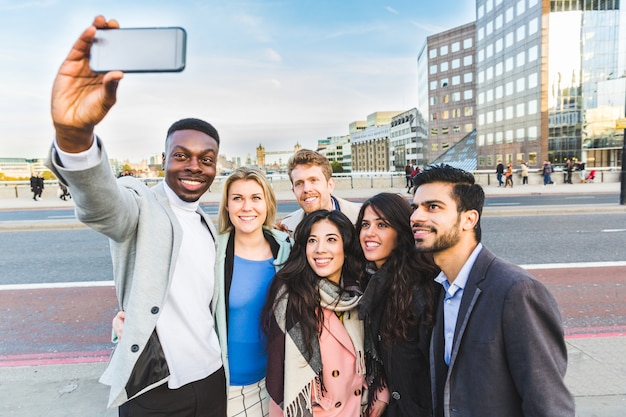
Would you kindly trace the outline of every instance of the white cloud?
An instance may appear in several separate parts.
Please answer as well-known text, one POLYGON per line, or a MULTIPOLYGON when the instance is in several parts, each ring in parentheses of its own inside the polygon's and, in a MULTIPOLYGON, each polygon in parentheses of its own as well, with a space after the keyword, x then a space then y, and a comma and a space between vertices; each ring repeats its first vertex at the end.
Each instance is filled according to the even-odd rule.
POLYGON ((387 5, 386 10, 389 12, 393 14, 399 15, 400 13, 396 10, 393 8, 389 6, 388 7, 387 5))
POLYGON ((279 62, 283 61, 281 56, 278 52, 271 48, 267 48, 265 51, 265 55, 269 61, 275 62, 279 62))

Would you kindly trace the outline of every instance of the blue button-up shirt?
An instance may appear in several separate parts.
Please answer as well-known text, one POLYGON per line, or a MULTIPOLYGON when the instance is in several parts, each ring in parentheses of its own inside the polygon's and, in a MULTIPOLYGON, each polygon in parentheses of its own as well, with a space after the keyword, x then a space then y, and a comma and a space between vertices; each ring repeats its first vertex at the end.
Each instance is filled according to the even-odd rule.
POLYGON ((454 336, 461 302, 466 284, 471 270, 475 261, 483 246, 480 242, 470 255, 451 285, 448 278, 443 271, 434 279, 445 288, 445 293, 443 309, 444 317, 444 336, 445 344, 444 359, 446 364, 450 365, 451 352, 454 340, 454 336))

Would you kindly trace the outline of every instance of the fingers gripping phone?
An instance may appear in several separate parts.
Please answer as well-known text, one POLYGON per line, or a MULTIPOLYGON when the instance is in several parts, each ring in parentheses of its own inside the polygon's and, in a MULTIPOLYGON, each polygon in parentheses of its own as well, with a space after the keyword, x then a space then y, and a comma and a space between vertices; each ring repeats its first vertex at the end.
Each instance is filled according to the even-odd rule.
POLYGON ((185 68, 186 52, 186 33, 184 29, 179 27, 161 27, 157 28, 138 28, 104 29, 97 30, 91 49, 90 58, 90 67, 93 72, 102 73, 114 70, 118 70, 129 73, 152 72, 180 72, 185 68))

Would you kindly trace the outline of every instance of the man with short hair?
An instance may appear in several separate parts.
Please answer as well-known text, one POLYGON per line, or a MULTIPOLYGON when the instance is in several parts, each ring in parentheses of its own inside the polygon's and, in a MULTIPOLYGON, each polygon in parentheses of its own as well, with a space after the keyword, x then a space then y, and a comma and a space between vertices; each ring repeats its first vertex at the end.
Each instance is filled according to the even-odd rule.
POLYGON ((484 192, 471 173, 445 165, 429 167, 416 177, 416 189, 413 200, 414 211, 410 219, 417 250, 431 254, 441 273, 436 279, 443 287, 436 311, 436 323, 432 333, 430 353, 434 417, 467 416, 494 417, 575 417, 574 400, 563 382, 568 362, 561 317, 555 300, 544 285, 535 279, 526 271, 497 257, 481 244, 480 219, 484 202, 484 192))
POLYGON ((504 166, 501 160, 499 160, 496 169, 496 171, 498 183, 498 187, 502 187, 503 183, 503 180, 502 180, 504 172, 504 166))
POLYGON ((214 180, 219 149, 219 134, 213 126, 202 120, 190 118, 175 122, 167 132, 162 160, 166 178, 158 185, 150 189, 132 176, 114 179, 103 142, 94 135, 94 129, 115 103, 117 86, 123 75, 119 70, 97 75, 89 69, 89 52, 97 29, 120 27, 117 23, 98 16, 79 38, 60 68, 53 85, 51 105, 56 137, 50 152, 48 164, 60 180, 71 188, 78 219, 108 237, 112 256, 116 291, 120 309, 125 311, 124 336, 119 342, 100 381, 111 386, 108 406, 119 406, 120 417, 144 417, 170 415, 185 417, 225 417, 228 370, 225 357, 226 321, 217 305, 219 284, 215 279, 216 231, 210 219, 199 206, 199 200, 214 180))
POLYGON ((355 203, 333 196, 334 182, 332 175, 332 168, 328 159, 320 153, 306 149, 301 149, 288 160, 288 172, 292 185, 292 190, 298 203, 301 208, 287 215, 277 226, 292 235, 300 222, 306 214, 320 209, 339 210, 347 216, 354 224, 357 220, 361 204, 355 203))

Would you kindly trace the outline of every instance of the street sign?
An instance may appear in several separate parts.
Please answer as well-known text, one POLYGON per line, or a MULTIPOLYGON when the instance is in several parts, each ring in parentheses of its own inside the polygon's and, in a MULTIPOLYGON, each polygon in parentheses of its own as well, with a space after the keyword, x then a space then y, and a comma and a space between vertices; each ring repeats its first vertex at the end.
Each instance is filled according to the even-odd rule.
POLYGON ((626 118, 620 118, 616 120, 616 129, 626 129, 626 118))

